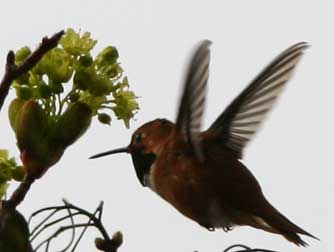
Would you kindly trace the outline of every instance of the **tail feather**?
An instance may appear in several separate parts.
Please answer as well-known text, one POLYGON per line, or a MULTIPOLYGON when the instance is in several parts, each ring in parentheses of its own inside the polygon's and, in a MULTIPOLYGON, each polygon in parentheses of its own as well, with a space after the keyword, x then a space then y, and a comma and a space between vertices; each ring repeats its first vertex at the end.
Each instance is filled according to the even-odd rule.
POLYGON ((288 240, 294 243, 299 246, 303 246, 305 247, 309 245, 304 241, 301 238, 298 234, 300 234, 308 236, 313 238, 319 240, 319 239, 301 228, 293 223, 287 218, 277 210, 268 202, 267 202, 266 206, 262 213, 259 217, 263 219, 266 223, 280 234, 282 235, 288 240))

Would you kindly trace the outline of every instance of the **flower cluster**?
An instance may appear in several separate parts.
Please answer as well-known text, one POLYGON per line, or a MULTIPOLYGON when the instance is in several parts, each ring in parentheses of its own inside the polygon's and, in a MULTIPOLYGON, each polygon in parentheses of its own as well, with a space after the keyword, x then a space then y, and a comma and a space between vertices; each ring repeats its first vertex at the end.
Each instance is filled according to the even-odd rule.
MULTIPOLYGON (((17 98, 12 101, 9 108, 9 117, 12 128, 16 135, 17 141, 25 171, 37 178, 41 177, 49 167, 58 162, 66 148, 82 136, 90 126, 92 118, 96 116, 102 124, 111 124, 111 112, 119 119, 124 121, 125 125, 129 128, 129 122, 138 109, 138 105, 135 94, 129 90, 128 78, 123 76, 123 71, 118 60, 119 56, 117 49, 111 45, 104 49, 94 58, 91 53, 97 42, 91 38, 90 33, 86 32, 81 35, 69 28, 60 41, 59 45, 45 54, 35 67, 30 71, 16 79, 13 85, 16 91, 17 98)), ((28 47, 23 47, 15 53, 15 63, 19 65, 32 53, 28 47)))
MULTIPOLYGON (((102 50, 94 59, 91 52, 97 42, 90 37, 90 33, 86 32, 81 35, 72 29, 68 29, 60 41, 60 45, 56 48, 48 52, 33 69, 16 80, 14 86, 16 90, 17 97, 22 100, 36 100, 50 118, 56 120, 61 116, 65 109, 69 107, 76 102, 82 102, 87 104, 92 111, 93 116, 97 115, 101 123, 109 124, 111 120, 110 115, 103 111, 113 111, 117 118, 123 120, 128 128, 130 120, 138 109, 138 105, 135 94, 129 90, 129 85, 127 77, 123 77, 123 70, 118 61, 119 55, 117 50, 114 46, 109 46, 102 50), (67 82, 73 79, 72 86, 67 82)), ((32 53, 29 47, 24 47, 16 52, 15 59, 15 63, 19 64, 32 53)))
POLYGON ((9 155, 7 150, 0 150, 0 200, 5 196, 6 190, 8 186, 8 181, 13 180, 11 179, 18 181, 22 181, 22 180, 24 176, 24 171, 22 166, 17 165, 17 164, 14 158, 9 158, 9 155))

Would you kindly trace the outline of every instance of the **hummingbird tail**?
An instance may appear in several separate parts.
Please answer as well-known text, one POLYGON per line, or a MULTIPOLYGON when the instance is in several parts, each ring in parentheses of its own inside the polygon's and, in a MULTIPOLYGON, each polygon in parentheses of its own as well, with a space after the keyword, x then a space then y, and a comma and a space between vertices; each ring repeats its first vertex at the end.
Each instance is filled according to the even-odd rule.
POLYGON ((299 227, 293 223, 287 218, 277 210, 268 202, 266 203, 268 203, 263 215, 261 217, 263 220, 279 234, 283 235, 286 239, 294 243, 299 246, 303 246, 305 247, 309 245, 304 241, 301 238, 298 234, 300 234, 308 236, 313 238, 319 240, 319 239, 306 231, 299 227))

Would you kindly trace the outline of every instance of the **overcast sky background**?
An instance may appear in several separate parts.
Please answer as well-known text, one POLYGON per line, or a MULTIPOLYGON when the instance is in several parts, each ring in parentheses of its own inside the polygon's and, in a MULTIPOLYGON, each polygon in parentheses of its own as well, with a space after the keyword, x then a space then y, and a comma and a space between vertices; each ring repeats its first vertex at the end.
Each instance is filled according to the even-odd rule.
MULTIPOLYGON (((84 208, 93 210, 101 199, 105 201, 104 222, 109 232, 120 230, 124 233, 124 244, 119 251, 178 252, 195 251, 218 252, 235 243, 281 251, 294 251, 325 252, 333 250, 333 216, 334 210, 333 153, 334 31, 333 1, 259 1, 162 1, 150 0, 48 1, 3 1, 0 10, 0 56, 1 76, 5 65, 5 55, 11 49, 16 50, 25 45, 34 46, 45 36, 69 27, 91 32, 93 37, 98 40, 95 52, 111 44, 118 48, 122 65, 134 91, 141 97, 139 101, 141 108, 129 130, 125 129, 122 122, 114 120, 111 127, 101 125, 95 121, 85 136, 66 152, 62 160, 39 181, 35 183, 20 209, 26 216, 39 208, 61 203, 63 197, 84 208), (310 244, 310 248, 298 248, 281 237, 248 227, 238 227, 228 233, 221 231, 209 232, 186 218, 148 189, 142 188, 136 178, 130 157, 125 154, 96 160, 87 160, 91 154, 128 144, 132 132, 143 123, 157 117, 164 117, 174 120, 181 88, 183 72, 191 49, 201 39, 213 40, 207 108, 205 116, 205 127, 209 126, 230 101, 238 94, 259 71, 284 49, 297 42, 306 41, 311 44, 290 83, 261 131, 247 148, 244 162, 258 179, 269 201, 293 222, 320 238, 321 242, 303 237, 310 244)), ((0 114, 1 148, 7 148, 18 158, 14 135, 10 129, 6 113, 12 92, 0 114)), ((88 235, 78 251, 95 251, 92 242, 97 235, 94 231, 88 235)))

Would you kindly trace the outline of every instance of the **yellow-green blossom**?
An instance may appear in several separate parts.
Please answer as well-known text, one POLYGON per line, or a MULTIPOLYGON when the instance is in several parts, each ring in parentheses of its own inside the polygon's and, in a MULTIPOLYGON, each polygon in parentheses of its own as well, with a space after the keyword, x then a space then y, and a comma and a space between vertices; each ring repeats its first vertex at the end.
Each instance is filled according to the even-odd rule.
POLYGON ((20 64, 31 54, 31 50, 30 48, 26 46, 27 47, 23 47, 18 50, 15 54, 15 64, 19 65, 20 64))
MULTIPOLYGON (((11 126, 15 133, 21 157, 26 173, 38 178, 42 176, 48 168, 59 161, 67 147, 79 139, 89 127, 93 117, 97 116, 100 123, 110 124, 112 112, 119 119, 125 122, 126 127, 129 127, 129 122, 138 109, 137 98, 133 92, 129 90, 129 83, 127 78, 123 76, 123 70, 120 65, 118 50, 112 46, 108 46, 94 57, 91 51, 97 42, 91 38, 90 33, 85 32, 81 35, 72 29, 68 29, 57 47, 48 52, 33 69, 15 81, 13 86, 16 90, 17 98, 13 100, 9 108, 9 115, 11 126)), ((22 62, 31 52, 27 46, 17 52, 16 57, 17 63, 22 62)), ((16 167, 11 175, 3 172, 4 182, 8 179, 22 177, 22 169, 16 167)))
POLYGON ((140 109, 136 100, 137 97, 135 96, 134 92, 130 91, 123 91, 123 90, 119 92, 118 93, 115 98, 115 102, 116 106, 112 108, 112 109, 117 117, 119 119, 123 120, 127 128, 129 128, 129 123, 130 119, 134 116, 136 110, 140 109))
POLYGON ((22 166, 18 166, 14 158, 9 158, 8 151, 3 149, 0 149, 0 200, 3 198, 9 185, 8 182, 13 179, 18 180, 22 180, 23 176, 20 176, 25 174, 20 173, 22 174, 21 175, 18 173, 23 172, 23 170, 22 166))
POLYGON ((35 73, 41 74, 45 74, 49 77, 48 78, 56 82, 60 82, 64 83, 69 81, 72 75, 74 69, 73 67, 74 61, 73 63, 73 58, 66 52, 60 48, 54 48, 45 55, 44 56, 40 62, 36 65, 35 70, 34 68, 35 73))
POLYGON ((73 29, 69 28, 66 32, 65 34, 60 41, 60 43, 66 52, 67 52, 72 55, 77 56, 87 54, 90 52, 97 42, 96 40, 91 39, 90 34, 89 32, 84 32, 80 38, 80 33, 76 33, 73 29))

